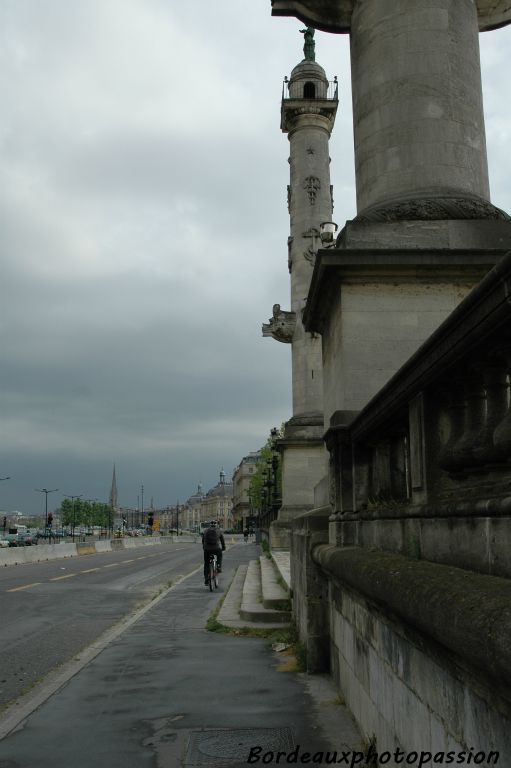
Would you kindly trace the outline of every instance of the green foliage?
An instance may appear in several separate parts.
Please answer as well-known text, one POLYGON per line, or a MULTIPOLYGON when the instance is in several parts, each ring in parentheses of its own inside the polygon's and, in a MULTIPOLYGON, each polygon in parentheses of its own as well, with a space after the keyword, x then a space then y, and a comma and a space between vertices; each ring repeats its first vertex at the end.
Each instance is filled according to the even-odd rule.
MULTIPOLYGON (((260 450, 260 458, 257 463, 255 471, 251 478, 248 493, 251 502, 252 510, 260 512, 263 508, 263 491, 265 483, 265 478, 264 474, 268 467, 268 463, 274 455, 278 455, 277 476, 277 488, 281 489, 281 466, 280 455, 275 453, 272 449, 272 438, 270 434, 265 444, 260 450)), ((284 424, 277 432, 277 439, 283 437, 284 424)))
POLYGON ((63 525, 68 526, 72 525, 79 526, 97 526, 108 527, 112 522, 114 518, 114 514, 113 510, 108 504, 78 499, 71 499, 67 498, 62 501, 59 512, 63 525))

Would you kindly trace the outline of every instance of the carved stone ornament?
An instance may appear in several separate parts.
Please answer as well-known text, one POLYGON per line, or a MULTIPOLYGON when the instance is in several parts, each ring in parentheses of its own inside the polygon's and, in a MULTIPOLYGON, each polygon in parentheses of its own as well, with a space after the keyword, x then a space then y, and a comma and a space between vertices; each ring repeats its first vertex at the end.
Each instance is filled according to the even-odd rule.
POLYGON ((440 197, 424 197, 393 202, 379 205, 362 213, 354 221, 367 222, 384 222, 404 220, 454 220, 459 219, 510 220, 509 215, 483 198, 471 197, 457 197, 444 196, 440 197))
POLYGON ((273 317, 269 319, 269 323, 262 325, 262 334, 264 338, 270 336, 276 340, 283 343, 292 343, 296 322, 296 313, 282 310, 279 303, 273 306, 273 317))
POLYGON ((293 261, 292 254, 292 246, 294 239, 291 235, 287 240, 288 252, 288 270, 291 274, 292 270, 293 261))
POLYGON ((307 261, 313 266, 315 265, 316 255, 316 251, 312 249, 312 244, 304 253, 303 255, 306 261, 307 261))
POLYGON ((312 227, 301 235, 304 238, 310 238, 312 241, 306 250, 303 255, 305 259, 314 267, 316 257, 317 249, 316 243, 320 244, 320 233, 318 229, 314 227, 312 227))
POLYGON ((315 204, 317 193, 321 186, 321 182, 319 178, 314 176, 308 176, 305 180, 303 185, 309 197, 309 201, 311 205, 315 204))

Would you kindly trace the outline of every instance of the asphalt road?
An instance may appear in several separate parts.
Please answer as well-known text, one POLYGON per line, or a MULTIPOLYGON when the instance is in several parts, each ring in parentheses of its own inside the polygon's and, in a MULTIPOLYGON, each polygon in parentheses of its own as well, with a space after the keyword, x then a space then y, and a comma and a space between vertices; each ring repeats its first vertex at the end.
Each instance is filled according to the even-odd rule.
POLYGON ((259 546, 242 544, 227 551, 218 591, 210 592, 204 585, 200 571, 181 581, 157 601, 152 602, 148 610, 58 690, 18 723, 0 742, 0 768, 188 768, 192 766, 216 768, 237 768, 246 764, 252 749, 271 755, 280 750, 316 753, 320 750, 336 749, 339 755, 361 741, 349 714, 343 710, 335 689, 329 684, 319 698, 316 692, 326 681, 288 672, 288 658, 272 652, 267 638, 234 636, 205 631, 206 620, 226 590, 238 565, 260 556, 259 546))
POLYGON ((0 569, 0 710, 29 689, 52 669, 71 658, 79 651, 89 645, 105 631, 149 601, 164 588, 201 565, 202 551, 199 543, 176 542, 172 544, 165 544, 17 566, 8 566, 0 569))

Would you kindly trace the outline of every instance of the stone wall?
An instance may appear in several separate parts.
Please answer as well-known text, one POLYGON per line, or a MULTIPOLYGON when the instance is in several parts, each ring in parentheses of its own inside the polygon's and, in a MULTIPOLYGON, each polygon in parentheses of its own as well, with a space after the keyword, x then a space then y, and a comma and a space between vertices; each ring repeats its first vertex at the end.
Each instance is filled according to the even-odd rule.
POLYGON ((399 747, 408 753, 415 751, 445 752, 452 751, 499 751, 501 764, 508 765, 511 754, 511 730, 509 726, 509 703, 499 701, 492 689, 491 682, 485 684, 447 659, 444 653, 411 631, 409 627, 380 613, 361 596, 332 581, 330 585, 330 653, 332 673, 340 691, 368 740, 375 738, 378 752, 399 747))
POLYGON ((406 752, 491 751, 499 751, 504 766, 511 755, 511 642, 511 583, 507 580, 375 550, 327 545, 329 509, 325 508, 304 514, 294 522, 291 557, 293 608, 300 637, 307 653, 308 672, 329 671, 368 741, 375 741, 378 752, 399 748, 406 752))

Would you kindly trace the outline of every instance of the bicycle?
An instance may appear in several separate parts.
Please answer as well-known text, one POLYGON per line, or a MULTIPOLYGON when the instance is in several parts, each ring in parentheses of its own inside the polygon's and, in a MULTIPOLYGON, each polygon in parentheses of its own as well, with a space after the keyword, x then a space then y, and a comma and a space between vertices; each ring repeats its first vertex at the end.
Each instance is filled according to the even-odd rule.
POLYGON ((217 554, 211 554, 209 558, 209 568, 208 583, 210 591, 213 591, 213 586, 218 589, 218 575, 217 554))

